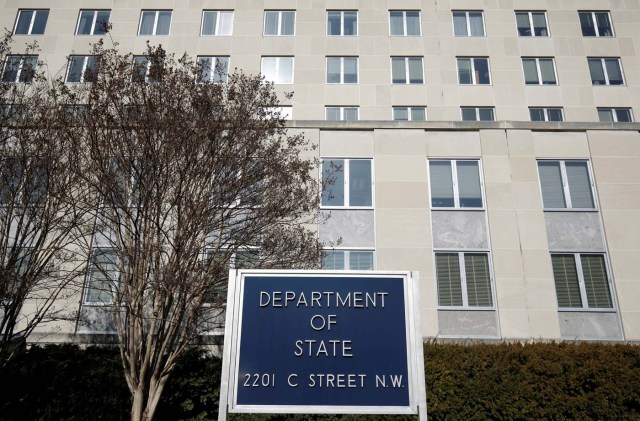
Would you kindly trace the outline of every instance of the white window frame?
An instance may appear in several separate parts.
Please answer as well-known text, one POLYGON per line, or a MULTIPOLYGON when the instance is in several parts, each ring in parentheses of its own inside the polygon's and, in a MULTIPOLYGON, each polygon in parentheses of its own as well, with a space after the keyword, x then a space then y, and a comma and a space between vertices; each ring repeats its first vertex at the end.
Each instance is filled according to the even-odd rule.
POLYGON ((536 169, 538 173, 538 182, 540 190, 540 196, 543 208, 543 211, 551 211, 555 212, 570 211, 576 211, 595 212, 599 210, 598 200, 597 198, 595 184, 593 177, 593 172, 590 160, 578 159, 538 159, 536 163, 536 169), (591 195, 594 206, 593 208, 574 208, 571 201, 570 188, 568 178, 566 171, 566 162, 577 162, 586 163, 589 179, 589 184, 591 191, 591 195), (558 162, 560 165, 560 172, 565 204, 565 208, 548 208, 544 207, 544 201, 542 189, 542 181, 540 177, 539 167, 538 162, 558 162))
MULTIPOLYGON (((580 14, 589 14, 592 23, 596 33, 595 35, 582 35, 582 25, 581 28, 581 36, 592 38, 593 37, 616 37, 615 32, 611 16, 610 11, 606 10, 594 11, 578 11, 579 16, 580 18, 580 14), (599 33, 599 29, 597 24, 596 15, 598 13, 606 13, 609 23, 611 30, 611 35, 601 34, 599 33)), ((579 22, 581 26, 581 23, 579 18, 579 22)))
POLYGON ((523 72, 523 76, 525 81, 525 85, 530 86, 558 86, 559 82, 557 74, 557 71, 554 57, 522 57, 523 72), (553 68, 554 76, 555 83, 545 83, 543 79, 542 74, 540 63, 541 60, 551 60, 553 68), (537 78, 537 83, 526 83, 526 75, 524 67, 525 60, 534 60, 536 68, 537 78))
POLYGON ((527 14, 529 23, 529 29, 530 35, 522 35, 518 32, 519 37, 541 37, 545 38, 551 36, 550 32, 548 19, 546 11, 522 11, 516 10, 514 15, 516 19, 516 30, 518 31, 517 20, 517 14, 527 14), (545 27, 547 35, 535 35, 535 29, 533 21, 533 13, 539 14, 543 14, 545 21, 545 27))
MULTIPOLYGON (((105 250, 117 252, 117 249, 112 246, 106 246, 94 245, 91 250, 91 254, 87 263, 87 268, 85 276, 85 282, 83 291, 82 302, 83 306, 101 307, 114 305, 113 297, 116 292, 115 285, 121 281, 120 274, 117 278, 110 281, 111 287, 110 302, 98 301, 89 301, 88 297, 91 287, 95 255, 97 250, 105 250)), ((116 262, 119 262, 120 257, 116 257, 116 262)))
POLYGON ((327 84, 333 84, 331 85, 339 84, 343 84, 354 85, 359 84, 359 56, 327 56, 325 62, 326 60, 326 76, 325 80, 327 84), (356 63, 356 82, 344 82, 345 77, 344 62, 346 58, 351 58, 355 59, 356 63), (328 82, 329 74, 329 66, 328 64, 330 59, 340 59, 340 82, 328 82))
POLYGON ((594 60, 599 60, 601 68, 603 72, 605 79, 605 84, 603 85, 593 83, 593 77, 590 72, 590 77, 592 81, 592 86, 626 86, 626 81, 624 73, 622 67, 621 59, 618 57, 587 57, 588 62, 594 60), (609 77, 608 72, 606 65, 606 60, 617 60, 618 66, 622 79, 622 84, 611 84, 609 77))
MULTIPOLYGON (((601 252, 587 252, 565 251, 557 251, 551 250, 550 257, 554 255, 573 255, 576 268, 576 272, 578 279, 578 285, 580 289, 580 294, 582 303, 582 307, 560 307, 558 304, 558 311, 583 312, 613 313, 617 312, 617 305, 614 290, 615 292, 612 274, 607 253, 601 252), (589 307, 581 258, 584 255, 602 256, 603 258, 611 302, 612 306, 609 308, 589 307)), ((557 299, 556 281, 554 276, 554 292, 556 292, 556 301, 557 299)))
POLYGON ((215 36, 231 36, 233 33, 234 10, 203 10, 201 19, 200 36, 206 36, 204 37, 215 36), (215 31, 213 35, 203 35, 204 28, 205 16, 206 13, 216 13, 216 22, 215 31), (228 34, 224 34, 220 33, 221 31, 221 27, 220 23, 221 19, 221 14, 231 14, 231 23, 228 34))
POLYGON ((171 29, 173 18, 173 10, 169 9, 145 9, 141 10, 139 22, 138 32, 138 36, 167 36, 171 34, 171 29), (170 12, 171 16, 169 22, 169 28, 167 34, 159 35, 157 33, 157 29, 159 17, 160 12, 170 12), (153 29, 151 34, 140 34, 143 18, 145 12, 151 12, 155 13, 153 29))
POLYGON ((392 56, 390 61, 391 75, 391 84, 396 85, 420 85, 425 83, 424 70, 424 61, 422 56, 392 56), (394 82, 393 77, 393 62, 395 58, 395 60, 402 59, 404 62, 404 82, 394 82), (420 76, 421 78, 421 82, 411 82, 410 75, 410 68, 409 64, 412 59, 419 59, 421 67, 421 72, 420 76))
MULTIPOLYGON (((111 13, 111 9, 82 9, 79 11, 78 18, 75 33, 76 36, 96 36, 95 32, 96 30, 97 17, 99 12, 107 12, 111 13), (91 28, 90 32, 87 34, 78 34, 80 24, 81 22, 82 14, 87 12, 92 12, 93 16, 91 28)), ((97 34, 100 35, 102 34, 97 34)))
POLYGON ((325 121, 358 121, 359 119, 359 107, 357 106, 325 106, 325 121), (328 111, 331 109, 338 109, 339 111, 339 120, 329 120, 328 117, 328 111), (348 109, 355 109, 356 113, 356 120, 346 120, 345 117, 345 111, 348 109))
POLYGON ((320 175, 319 179, 322 186, 323 174, 322 163, 326 160, 344 160, 344 165, 342 170, 344 179, 344 190, 343 205, 324 205, 320 201, 320 209, 374 209, 375 203, 375 181, 374 174, 375 176, 374 159, 369 157, 348 158, 342 157, 322 157, 320 160, 320 175), (350 194, 349 190, 350 182, 350 165, 351 161, 362 161, 367 160, 371 162, 370 168, 371 170, 371 206, 363 206, 349 205, 350 194))
POLYGON ((436 297, 438 310, 460 310, 477 311, 496 310, 496 295, 495 278, 493 268, 492 256, 489 250, 483 249, 472 249, 466 250, 454 249, 450 250, 446 249, 438 249, 433 251, 433 260, 436 285, 436 297), (489 272, 489 284, 491 291, 492 306, 469 306, 468 301, 468 297, 466 273, 466 268, 464 258, 465 254, 485 254, 487 257, 487 261, 489 272), (458 267, 460 272, 463 306, 452 306, 440 305, 440 292, 437 288, 438 283, 437 264, 436 254, 458 254, 458 267))
POLYGON ((419 10, 389 10, 389 35, 393 37, 422 36, 421 13, 419 10), (418 22, 419 34, 414 34, 408 35, 407 32, 408 25, 407 20, 407 12, 418 12, 418 22), (391 19, 391 12, 396 12, 402 13, 403 30, 403 34, 392 34, 391 19))
POLYGON ((294 84, 295 65, 295 61, 293 56, 261 56, 261 74, 264 75, 263 68, 264 70, 264 63, 265 59, 275 59, 275 75, 277 80, 272 80, 266 79, 267 82, 272 82, 275 84, 294 84), (291 71, 290 80, 284 80, 281 74, 281 62, 284 60, 291 60, 291 71))
MULTIPOLYGON (((361 248, 353 247, 347 248, 338 247, 332 248, 323 249, 322 263, 324 263, 324 253, 329 252, 344 252, 344 269, 334 269, 337 270, 353 270, 349 269, 350 265, 351 257, 351 252, 370 252, 372 256, 372 268, 367 270, 375 270, 377 265, 376 264, 376 254, 374 249, 370 248, 361 248)), ((324 270, 334 270, 332 269, 325 269, 323 265, 322 268, 324 270)), ((355 270, 364 270, 362 269, 352 269, 355 270)))
POLYGON ((23 55, 17 54, 15 55, 7 55, 3 58, 5 59, 3 65, 2 72, 0 75, 0 83, 31 83, 35 74, 37 70, 37 65, 38 55, 23 55), (36 62, 36 67, 33 68, 33 74, 29 80, 24 81, 20 81, 21 73, 22 75, 25 59, 35 58, 36 62), (15 80, 7 81, 3 81, 5 73, 10 61, 14 58, 19 58, 19 63, 17 72, 15 80))
POLYGON ((274 114, 279 113, 281 118, 285 120, 292 120, 292 115, 293 107, 291 106, 281 106, 277 107, 266 107, 265 110, 270 116, 274 114))
POLYGON ((486 37, 486 26, 484 16, 484 10, 452 10, 452 23, 453 27, 454 37, 486 37), (471 26, 470 22, 469 13, 480 13, 482 20, 482 25, 483 35, 471 35, 471 26), (455 21, 454 14, 456 13, 464 13, 465 15, 466 30, 466 35, 455 35, 455 21))
POLYGON ((481 211, 486 209, 486 202, 484 182, 482 160, 473 158, 445 159, 435 158, 437 159, 427 159, 427 166, 429 189, 429 205, 430 209, 435 211, 446 210, 477 211, 481 211), (457 163, 461 161, 468 162, 478 162, 478 177, 479 177, 482 206, 478 207, 460 207, 460 197, 457 167, 457 163), (451 170, 454 200, 454 206, 450 207, 441 207, 433 206, 432 199, 431 176, 430 166, 432 162, 451 162, 451 170))
MULTIPOLYGON (((612 122, 618 123, 619 122, 618 117, 618 112, 621 110, 628 111, 630 116, 630 122, 634 122, 635 121, 632 108, 624 107, 598 107, 596 112, 600 113, 602 111, 607 111, 611 113, 612 118, 612 122)), ((624 122, 622 123, 626 123, 628 122, 624 122)))
POLYGON ((478 107, 470 106, 460 106, 461 121, 470 121, 483 122, 496 121, 496 116, 495 107, 491 106, 482 106, 478 107), (463 117, 463 110, 466 109, 471 109, 475 110, 476 120, 464 120, 463 117), (483 109, 487 109, 492 111, 493 119, 494 120, 480 120, 480 110, 483 109))
POLYGON ((85 80, 85 73, 87 69, 88 63, 90 58, 93 57, 97 68, 98 64, 98 57, 91 55, 71 55, 68 61, 67 70, 65 77, 65 83, 70 84, 87 83, 85 80), (79 81, 69 81, 68 78, 70 74, 72 62, 73 58, 81 58, 83 59, 83 63, 79 81))
MULTIPOLYGON (((211 59, 214 66, 214 69, 210 69, 212 70, 209 75, 209 80, 204 81, 199 78, 198 83, 227 83, 228 79, 230 64, 230 56, 223 56, 219 55, 217 56, 199 55, 196 59, 197 66, 199 66, 200 59, 211 59), (227 66, 223 81, 214 81, 215 69, 215 63, 222 58, 227 58, 227 66)), ((199 72, 198 77, 202 74, 199 72)), ((148 65, 147 67, 147 73, 148 71, 148 65)))
POLYGON ((295 36, 296 32, 296 10, 265 10, 263 20, 263 36, 295 36), (282 34, 282 19, 283 13, 293 13, 294 18, 293 23, 293 34, 282 34), (266 30, 267 28, 266 24, 267 14, 270 13, 278 13, 277 34, 266 34, 266 30))
MULTIPOLYGON (((544 122, 558 122, 549 120, 549 110, 558 110, 560 111, 561 119, 560 121, 565 121, 564 118, 564 112, 563 107, 529 107, 529 113, 533 110, 542 110, 544 115, 544 122)), ((530 116, 530 121, 535 121, 531 119, 531 113, 530 116)))
POLYGON ((488 86, 492 85, 492 81, 491 70, 489 61, 489 57, 456 57, 456 61, 458 81, 458 85, 461 86, 477 85, 480 86, 488 86), (488 73, 489 79, 489 83, 478 83, 476 75, 476 66, 475 64, 476 60, 486 60, 487 64, 488 73), (460 74, 459 61, 462 60, 470 60, 471 76, 472 79, 470 84, 460 82, 460 74))
MULTIPOLYGON (((50 9, 19 9, 14 26, 12 34, 20 36, 23 35, 29 36, 32 35, 44 35, 42 34, 32 34, 33 28, 35 22, 36 16, 39 11, 46 11, 50 12, 50 9), (26 34, 16 34, 17 27, 20 19, 20 15, 24 12, 33 12, 29 26, 29 28, 26 34)), ((48 24, 48 17, 47 22, 48 24)))
POLYGON ((427 107, 425 106, 393 106, 392 109, 392 120, 395 121, 427 121, 427 107), (407 120, 403 120, 397 119, 395 117, 395 110, 406 109, 408 118, 407 120), (412 111, 414 110, 422 110, 424 111, 425 119, 423 120, 414 120, 412 117, 412 111))
POLYGON ((358 36, 359 32, 359 15, 358 10, 336 10, 332 9, 326 11, 326 23, 327 21, 326 30, 326 36, 341 36, 354 37, 358 36), (345 12, 356 12, 356 29, 355 34, 349 35, 344 35, 345 29, 345 25, 344 20, 345 12), (329 20, 329 13, 336 13, 340 13, 340 34, 330 34, 329 31, 330 27, 329 20))

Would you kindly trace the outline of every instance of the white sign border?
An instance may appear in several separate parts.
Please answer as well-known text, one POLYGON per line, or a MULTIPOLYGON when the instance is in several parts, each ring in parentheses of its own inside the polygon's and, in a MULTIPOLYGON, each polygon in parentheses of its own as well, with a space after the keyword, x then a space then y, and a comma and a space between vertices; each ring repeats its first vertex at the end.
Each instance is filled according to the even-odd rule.
POLYGON ((423 342, 420 327, 420 300, 418 284, 419 280, 418 272, 398 271, 340 271, 318 270, 276 270, 243 269, 229 271, 229 280, 220 393, 219 421, 225 421, 228 412, 238 413, 327 414, 418 414, 421 421, 427 419, 426 394, 424 371, 423 342), (245 276, 257 276, 273 277, 370 277, 378 278, 403 277, 407 360, 410 389, 409 390, 409 406, 366 406, 294 405, 238 405, 235 393, 238 379, 239 348, 241 339, 240 334, 242 323, 242 300, 245 276))

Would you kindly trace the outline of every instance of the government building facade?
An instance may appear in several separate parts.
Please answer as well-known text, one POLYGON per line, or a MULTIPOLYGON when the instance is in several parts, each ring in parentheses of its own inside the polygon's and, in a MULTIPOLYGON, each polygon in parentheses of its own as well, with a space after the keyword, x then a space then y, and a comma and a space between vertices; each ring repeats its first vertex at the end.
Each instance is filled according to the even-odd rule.
MULTIPOLYGON (((118 43, 120 51, 144 55, 148 41, 180 56, 185 52, 203 65, 264 75, 281 94, 295 92, 282 106, 291 133, 302 133, 319 146, 320 176, 331 168, 341 168, 333 187, 321 198, 321 213, 331 215, 317 227, 320 240, 335 247, 326 249, 322 265, 327 269, 366 270, 409 270, 419 272, 421 330, 424 338, 507 340, 577 340, 640 341, 640 123, 633 122, 640 117, 640 1, 636 0, 324 0, 0 0, 0 26, 14 33, 14 51, 36 40, 41 48, 37 53, 51 75, 63 75, 67 83, 80 83, 84 71, 95 65, 90 46, 101 38, 118 43)), ((44 332, 45 340, 80 338, 106 333, 101 327, 65 324, 54 334, 44 332)), ((36 56, 13 54, 2 65, 2 82, 25 81, 20 69, 36 56)), ((100 312, 87 290, 76 305, 99 318, 100 312)), ((212 80, 223 82, 227 74, 209 73, 212 80)))

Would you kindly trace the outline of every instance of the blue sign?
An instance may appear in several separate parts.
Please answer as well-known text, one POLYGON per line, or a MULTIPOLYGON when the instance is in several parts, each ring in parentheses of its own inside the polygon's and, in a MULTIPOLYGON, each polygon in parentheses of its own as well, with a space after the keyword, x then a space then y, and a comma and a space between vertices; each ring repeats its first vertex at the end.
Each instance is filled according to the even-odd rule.
POLYGON ((235 372, 235 406, 277 406, 408 407, 411 401, 410 354, 408 337, 406 291, 407 277, 399 275, 376 276, 320 275, 271 275, 246 273, 239 294, 240 323, 235 372))

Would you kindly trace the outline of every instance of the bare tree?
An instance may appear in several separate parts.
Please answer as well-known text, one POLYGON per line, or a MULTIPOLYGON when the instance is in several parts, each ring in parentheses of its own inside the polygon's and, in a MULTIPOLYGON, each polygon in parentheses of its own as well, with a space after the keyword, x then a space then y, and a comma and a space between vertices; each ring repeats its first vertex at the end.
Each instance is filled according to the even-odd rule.
POLYGON ((50 88, 43 76, 35 53, 38 47, 32 44, 21 54, 11 54, 11 36, 6 34, 0 42, 0 55, 3 64, 0 88, 0 366, 6 363, 15 353, 37 326, 63 319, 74 319, 73 306, 63 305, 78 289, 71 288, 79 279, 82 260, 78 240, 90 216, 77 207, 74 197, 81 196, 82 180, 71 172, 67 155, 67 145, 58 133, 50 88))
POLYGON ((92 298, 111 305, 127 383, 132 394, 132 420, 152 419, 161 394, 177 359, 198 336, 221 325, 229 265, 248 267, 306 268, 318 266, 320 251, 315 233, 307 228, 316 222, 318 206, 317 161, 300 157, 310 147, 302 135, 288 135, 278 108, 281 104, 271 84, 237 71, 229 76, 223 65, 204 60, 195 63, 187 57, 176 60, 159 48, 150 48, 145 57, 136 57, 97 45, 93 54, 99 59, 99 68, 91 83, 70 89, 61 88, 59 101, 81 109, 82 124, 65 126, 65 137, 71 141, 75 170, 91 187, 86 206, 96 211, 96 225, 91 246, 93 253, 88 284, 92 298))

